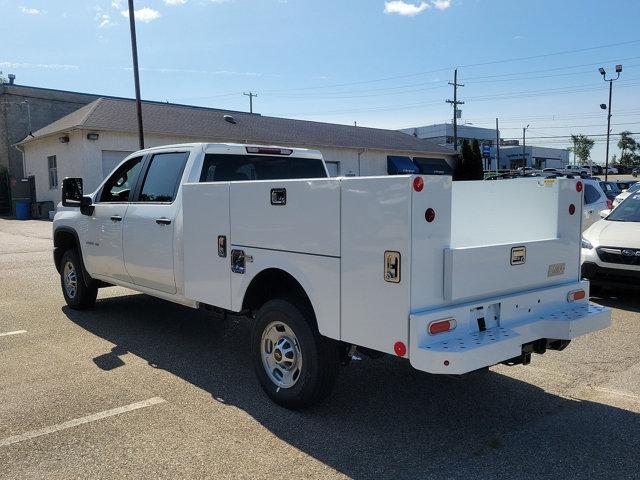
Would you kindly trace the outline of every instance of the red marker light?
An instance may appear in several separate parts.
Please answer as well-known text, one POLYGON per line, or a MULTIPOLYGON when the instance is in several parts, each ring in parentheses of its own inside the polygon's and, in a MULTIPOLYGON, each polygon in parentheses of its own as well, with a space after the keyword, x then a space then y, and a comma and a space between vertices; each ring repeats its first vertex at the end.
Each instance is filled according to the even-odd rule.
POLYGON ((425 213, 425 217, 426 221, 430 223, 434 221, 436 214, 434 209, 430 208, 428 208, 425 213))
POLYGON ((398 356, 403 357, 406 355, 406 350, 407 352, 406 346, 403 342, 399 341, 394 344, 394 351, 398 356))
POLYGON ((422 177, 415 177, 413 181, 413 187, 416 192, 420 192, 423 190, 424 186, 424 179, 423 181, 422 177))
POLYGON ((428 332, 430 335, 434 335, 442 333, 448 332, 456 328, 457 324, 456 320, 452 318, 448 318, 450 319, 438 320, 434 321, 429 324, 428 328, 428 332))
POLYGON ((569 209, 569 213, 570 215, 574 215, 575 211, 576 208, 574 204, 570 204, 569 209))
POLYGON ((583 183, 580 181, 579 180, 576 184, 576 191, 578 192, 582 192, 583 188, 583 183))
POLYGON ((572 302, 584 299, 586 297, 586 293, 584 290, 580 289, 581 290, 577 290, 569 292, 567 296, 567 300, 568 302, 572 302))

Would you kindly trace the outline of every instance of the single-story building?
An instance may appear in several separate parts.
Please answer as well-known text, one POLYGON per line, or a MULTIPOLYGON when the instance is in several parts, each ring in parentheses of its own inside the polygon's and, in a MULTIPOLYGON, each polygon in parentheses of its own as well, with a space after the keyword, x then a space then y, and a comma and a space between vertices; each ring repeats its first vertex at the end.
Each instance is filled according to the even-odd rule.
MULTIPOLYGON (((499 169, 512 169, 521 168, 523 164, 523 154, 525 160, 526 166, 538 169, 551 168, 563 169, 569 164, 569 151, 566 149, 547 147, 533 146, 514 146, 512 147, 500 147, 500 154, 499 169)), ((491 165, 495 167, 496 147, 491 147, 491 165)))
MULTIPOLYGON (((156 102, 143 102, 143 114, 145 146, 149 147, 186 142, 221 142, 304 147, 321 151, 333 176, 368 176, 404 172, 406 165, 416 165, 418 169, 431 168, 439 163, 450 169, 454 166, 456 155, 451 150, 397 131, 281 118, 207 108, 156 102)), ((100 98, 39 130, 21 141, 17 146, 23 151, 26 176, 35 176, 37 201, 60 201, 60 181, 66 177, 83 177, 86 192, 93 191, 118 162, 138 148, 137 120, 135 102, 127 99, 100 98)))

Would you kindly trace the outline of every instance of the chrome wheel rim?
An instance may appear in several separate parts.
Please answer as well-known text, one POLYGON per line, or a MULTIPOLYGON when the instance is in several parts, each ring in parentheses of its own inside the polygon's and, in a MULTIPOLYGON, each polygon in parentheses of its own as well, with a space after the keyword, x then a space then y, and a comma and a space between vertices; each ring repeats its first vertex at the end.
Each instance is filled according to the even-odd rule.
POLYGON ((66 292, 69 298, 75 298, 77 291, 77 275, 76 270, 72 262, 67 261, 64 266, 63 274, 64 286, 66 292))
POLYGON ((300 377, 302 366, 302 356, 298 340, 292 329, 287 325, 281 322, 272 322, 264 329, 261 341, 261 353, 263 366, 267 374, 272 382, 281 388, 291 388, 296 384, 300 377))

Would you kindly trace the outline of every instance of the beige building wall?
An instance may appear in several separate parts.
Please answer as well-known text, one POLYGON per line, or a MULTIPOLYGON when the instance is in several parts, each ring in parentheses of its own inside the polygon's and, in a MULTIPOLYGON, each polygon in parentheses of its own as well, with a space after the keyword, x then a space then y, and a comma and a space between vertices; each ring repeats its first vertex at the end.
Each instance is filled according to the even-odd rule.
MULTIPOLYGON (((60 184, 65 177, 83 177, 85 192, 93 192, 103 180, 102 151, 135 152, 138 148, 138 139, 137 134, 101 131, 97 140, 87 140, 88 130, 75 130, 69 133, 69 143, 63 143, 59 141, 60 134, 32 141, 23 145, 25 170, 26 175, 35 175, 37 201, 53 201, 56 205, 61 199, 60 184), (56 155, 57 161, 58 187, 54 189, 49 188, 47 158, 51 155, 56 155)), ((338 163, 338 176, 374 176, 387 174, 387 155, 415 156, 415 152, 389 151, 313 146, 305 147, 320 150, 326 162, 338 163)), ((145 134, 145 146, 149 147, 201 141, 206 142, 223 142, 228 141, 223 139, 200 139, 152 134, 145 134)))

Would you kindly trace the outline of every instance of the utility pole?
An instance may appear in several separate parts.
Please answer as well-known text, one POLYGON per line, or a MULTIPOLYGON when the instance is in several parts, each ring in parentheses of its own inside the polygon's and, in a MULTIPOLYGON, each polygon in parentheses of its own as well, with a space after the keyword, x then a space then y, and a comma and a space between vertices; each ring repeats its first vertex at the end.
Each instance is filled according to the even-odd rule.
POLYGON ((612 88, 613 82, 620 78, 620 74, 622 71, 622 65, 618 64, 615 68, 617 75, 615 78, 613 77, 609 79, 606 78, 606 73, 604 68, 600 67, 599 72, 603 77, 604 81, 609 83, 609 101, 608 105, 607 126, 606 154, 605 167, 605 181, 608 181, 609 150, 610 137, 610 133, 611 129, 610 126, 612 114, 611 115, 612 92, 612 88))
POLYGON ((250 100, 250 113, 253 113, 253 97, 257 97, 258 95, 250 91, 249 93, 243 93, 244 96, 248 96, 250 100))
POLYGON ((529 123, 526 127, 523 127, 523 151, 522 149, 523 157, 523 165, 522 170, 523 168, 523 174, 525 173, 525 169, 527 165, 526 158, 525 146, 526 144, 526 130, 530 127, 529 123))
POLYGON ((137 117, 139 140, 139 145, 141 150, 144 149, 144 137, 143 128, 142 109, 140 93, 140 85, 139 76, 138 59, 136 33, 135 26, 135 13, 133 0, 128 0, 129 16, 132 51, 135 89, 136 101, 137 117))
POLYGON ((496 118, 496 169, 496 174, 498 173, 500 157, 500 136, 499 129, 498 118, 496 118))
POLYGON ((446 100, 446 103, 453 104, 453 114, 454 146, 454 150, 458 151, 457 150, 458 146, 457 125, 457 106, 465 103, 462 101, 458 101, 457 96, 457 87, 462 87, 465 85, 457 83, 457 69, 454 70, 454 82, 447 82, 454 87, 454 100, 446 100))

